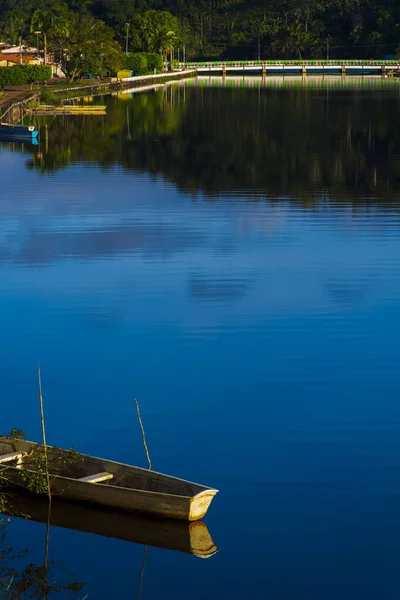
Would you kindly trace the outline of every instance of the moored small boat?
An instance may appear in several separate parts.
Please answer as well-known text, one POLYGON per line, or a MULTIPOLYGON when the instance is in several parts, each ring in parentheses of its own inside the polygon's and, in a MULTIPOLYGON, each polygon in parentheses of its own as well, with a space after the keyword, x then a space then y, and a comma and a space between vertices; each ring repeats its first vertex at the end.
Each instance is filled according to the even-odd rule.
POLYGON ((47 114, 52 115, 96 115, 107 115, 107 105, 94 105, 92 104, 84 106, 80 104, 77 105, 67 104, 63 106, 43 105, 39 105, 32 108, 27 112, 30 114, 36 114, 43 115, 47 114))
MULTIPOLYGON (((218 490, 152 471, 132 466, 53 447, 47 447, 52 494, 67 500, 97 504, 123 510, 150 514, 154 516, 190 521, 196 521, 204 516, 218 490)), ((40 489, 45 489, 46 476, 38 466, 43 464, 43 446, 36 443, 10 437, 0 437, 0 466, 2 478, 26 488, 30 478, 43 483, 40 489)))
POLYGON ((34 126, 30 125, 12 124, 4 123, 0 123, 0 134, 20 138, 34 138, 38 136, 38 132, 34 126))
POLYGON ((201 558, 209 558, 218 552, 205 523, 201 521, 190 522, 155 518, 146 515, 136 514, 94 506, 69 502, 54 498, 51 505, 50 514, 48 499, 43 496, 23 493, 19 490, 11 488, 8 497, 8 502, 10 509, 8 514, 38 522, 47 524, 49 520, 52 527, 59 527, 120 540, 128 542, 191 554, 201 558))

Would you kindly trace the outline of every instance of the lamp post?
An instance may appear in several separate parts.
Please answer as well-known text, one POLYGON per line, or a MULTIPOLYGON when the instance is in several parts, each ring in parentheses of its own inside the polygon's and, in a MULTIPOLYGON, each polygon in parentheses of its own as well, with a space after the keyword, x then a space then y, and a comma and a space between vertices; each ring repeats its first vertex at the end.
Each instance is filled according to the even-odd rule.
POLYGON ((128 52, 128 47, 129 35, 130 23, 127 22, 125 25, 126 31, 125 49, 125 53, 127 56, 128 52))
POLYGON ((37 60, 39 63, 39 36, 41 33, 41 31, 34 31, 34 34, 36 34, 37 40, 37 60))

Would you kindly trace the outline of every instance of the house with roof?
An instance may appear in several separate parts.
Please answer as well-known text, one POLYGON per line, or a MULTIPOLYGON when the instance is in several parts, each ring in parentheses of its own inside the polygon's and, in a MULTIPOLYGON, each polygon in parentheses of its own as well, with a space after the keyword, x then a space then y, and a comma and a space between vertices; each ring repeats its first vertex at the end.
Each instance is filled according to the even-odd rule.
POLYGON ((21 55, 23 56, 12 54, 7 54, 0 51, 0 67, 11 67, 20 64, 38 64, 37 57, 32 55, 21 55))

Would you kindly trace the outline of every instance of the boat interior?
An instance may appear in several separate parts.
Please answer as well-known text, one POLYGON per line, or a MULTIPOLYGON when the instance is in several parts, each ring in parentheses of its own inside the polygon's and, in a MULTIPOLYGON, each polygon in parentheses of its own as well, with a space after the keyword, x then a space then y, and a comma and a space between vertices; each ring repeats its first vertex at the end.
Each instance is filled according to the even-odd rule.
MULTIPOLYGON (((210 488, 190 482, 136 467, 83 455, 73 450, 64 450, 53 447, 47 447, 49 470, 50 474, 68 478, 90 484, 95 484, 161 493, 170 494, 183 497, 191 497, 210 488)), ((42 445, 22 440, 15 440, 11 438, 0 438, 0 470, 10 467, 34 471, 39 461, 43 461, 44 449, 42 445)))

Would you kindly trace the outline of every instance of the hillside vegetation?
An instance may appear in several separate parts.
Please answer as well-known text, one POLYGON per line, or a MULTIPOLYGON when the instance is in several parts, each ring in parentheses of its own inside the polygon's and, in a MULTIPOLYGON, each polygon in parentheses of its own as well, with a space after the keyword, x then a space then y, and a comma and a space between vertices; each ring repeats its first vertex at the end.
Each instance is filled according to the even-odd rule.
POLYGON ((34 45, 37 39, 43 47, 61 60, 67 55, 71 68, 87 70, 88 59, 92 62, 91 69, 111 71, 121 66, 123 52, 154 52, 165 58, 173 52, 175 58, 229 58, 253 59, 258 58, 372 58, 396 55, 400 40, 400 2, 396 0, 282 0, 278 2, 270 0, 23 0, 0 0, 0 38, 11 43, 18 43, 19 38, 34 45), (35 31, 41 31, 39 39, 35 31))

